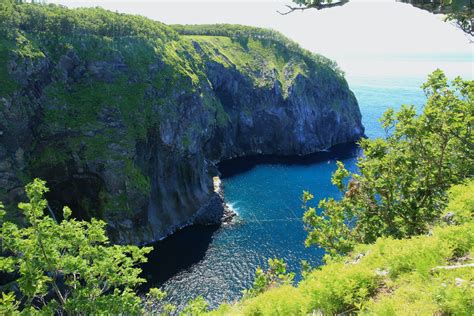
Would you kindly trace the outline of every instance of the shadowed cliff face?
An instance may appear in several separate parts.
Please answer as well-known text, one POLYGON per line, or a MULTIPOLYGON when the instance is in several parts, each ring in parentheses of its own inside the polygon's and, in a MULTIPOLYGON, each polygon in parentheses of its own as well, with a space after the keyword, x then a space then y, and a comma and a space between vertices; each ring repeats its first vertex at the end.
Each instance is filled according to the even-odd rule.
POLYGON ((186 225, 193 223, 218 223, 223 215, 222 192, 215 193, 212 178, 218 174, 216 163, 235 157, 259 154, 302 155, 322 150, 336 144, 356 141, 364 134, 357 102, 344 79, 322 61, 309 58, 276 42, 250 38, 244 44, 224 36, 175 36, 163 42, 130 37, 113 38, 83 35, 75 37, 46 38, 20 29, 17 34, 0 41, 0 78, 8 82, 8 89, 0 87, 0 175, 1 197, 9 206, 9 217, 21 222, 14 205, 25 197, 21 186, 34 177, 44 178, 51 189, 49 196, 53 210, 60 215, 62 205, 68 204, 74 207, 76 218, 100 217, 108 221, 111 238, 117 242, 145 243, 159 239, 186 225), (18 34, 23 34, 25 43, 18 45, 18 34), (29 54, 22 53, 27 44, 29 54))
POLYGON ((356 99, 347 87, 343 87, 335 78, 318 78, 317 74, 308 77, 298 74, 288 89, 286 97, 283 94, 280 82, 274 79, 272 87, 260 89, 256 89, 246 81, 244 77, 237 72, 226 70, 218 65, 209 65, 209 77, 216 95, 223 105, 231 123, 223 128, 219 128, 206 149, 215 161, 254 154, 299 155, 307 154, 326 149, 336 144, 355 141, 362 135, 364 130, 360 122, 361 118, 356 99), (243 110, 250 104, 252 109, 248 111, 243 110))

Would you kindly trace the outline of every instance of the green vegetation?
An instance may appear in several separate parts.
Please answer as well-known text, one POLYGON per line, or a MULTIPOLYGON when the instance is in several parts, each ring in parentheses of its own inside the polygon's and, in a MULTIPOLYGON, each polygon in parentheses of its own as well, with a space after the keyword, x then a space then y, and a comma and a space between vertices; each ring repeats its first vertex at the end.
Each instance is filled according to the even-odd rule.
MULTIPOLYGON (((271 89, 278 80, 284 97, 297 75, 310 76, 318 73, 317 80, 323 82, 337 78, 342 84, 347 85, 341 72, 333 61, 305 50, 275 31, 237 25, 169 26, 143 17, 116 13, 98 8, 69 9, 58 5, 24 3, 12 0, 0 0, 0 98, 14 99, 20 112, 35 112, 24 116, 34 116, 38 126, 35 132, 38 136, 25 156, 28 161, 23 171, 30 180, 41 172, 41 176, 52 175, 44 170, 59 170, 66 175, 77 166, 104 165, 117 167, 116 173, 120 174, 123 166, 127 166, 121 182, 128 182, 122 196, 110 196, 104 191, 104 209, 98 212, 106 216, 122 211, 131 196, 144 199, 149 195, 149 181, 138 174, 134 156, 137 147, 146 142, 149 133, 160 129, 164 116, 173 124, 180 122, 190 102, 200 102, 192 96, 199 93, 200 100, 210 115, 211 123, 223 128, 229 123, 229 117, 218 98, 212 93, 207 74, 209 62, 217 63, 230 70, 237 70, 245 82, 251 82, 258 88, 271 89)), ((193 143, 193 136, 203 127, 184 123, 183 130, 177 142, 180 150, 186 151, 193 143)), ((245 111, 252 112, 251 103, 245 111)))
POLYGON ((267 271, 263 271, 260 267, 256 270, 255 279, 252 288, 243 291, 244 298, 249 298, 254 297, 262 293, 271 288, 291 284, 294 278, 295 274, 287 272, 287 265, 283 260, 275 258, 276 259, 269 259, 268 261, 269 267, 267 271))
MULTIPOLYGON (((15 281, 21 296, 2 288, 2 296, 0 300, 0 314, 16 314, 20 310, 25 314, 102 314, 118 313, 135 314, 144 312, 142 301, 134 291, 135 287, 146 280, 138 276, 142 270, 136 266, 146 260, 145 255, 151 251, 152 247, 145 247, 110 245, 105 233, 105 223, 94 219, 90 222, 80 221, 71 218, 71 210, 66 206, 63 211, 64 219, 58 223, 48 216, 44 215, 48 202, 42 196, 48 191, 44 181, 36 179, 25 187, 29 202, 20 203, 19 207, 24 213, 29 225, 23 228, 9 222, 3 222, 0 231, 0 238, 2 242, 2 254, 9 254, 0 256, 0 272, 14 273, 17 277, 15 281)), ((145 306, 163 298, 164 294, 156 289, 152 289, 146 297, 145 306)), ((5 215, 0 205, 0 215, 5 215)))
MULTIPOLYGON (((224 304, 210 314, 217 315, 301 315, 313 313, 331 314, 422 315, 444 314, 471 315, 474 311, 474 184, 472 177, 474 168, 472 124, 474 120, 474 82, 456 78, 450 87, 444 74, 439 70, 434 72, 423 86, 428 97, 427 105, 418 116, 412 107, 405 106, 397 114, 390 109, 381 120, 388 133, 386 139, 362 140, 361 146, 365 154, 358 159, 359 174, 350 174, 340 161, 331 181, 344 193, 340 200, 326 199, 320 201, 318 208, 308 205, 314 196, 306 191, 303 195, 304 220, 309 231, 307 245, 317 244, 327 251, 326 264, 312 271, 305 268, 303 280, 295 287, 290 282, 278 282, 278 275, 285 275, 286 271, 273 268, 274 262, 267 273, 258 268, 253 287, 245 293, 243 300, 234 304, 224 304)), ((278 261, 278 267, 284 267, 284 262, 278 261)))
POLYGON ((401 238, 427 233, 434 222, 439 219, 446 205, 446 192, 453 184, 457 184, 472 175, 474 168, 472 124, 474 115, 474 82, 457 78, 449 86, 446 76, 439 69, 429 76, 427 83, 423 85, 428 101, 421 114, 417 115, 413 106, 405 106, 396 114, 391 110, 387 111, 381 120, 387 135, 385 139, 365 139, 359 142, 364 154, 358 161, 359 172, 353 175, 345 169, 343 163, 338 163, 338 170, 334 173, 332 181, 344 195, 339 201, 332 198, 321 200, 317 208, 309 205, 312 195, 306 191, 303 196, 305 213, 304 220, 309 233, 306 241, 307 245, 317 244, 333 255, 349 252, 356 243, 374 243, 377 238, 389 236, 401 238))
POLYGON ((164 24, 149 19, 138 15, 122 14, 116 13, 100 8, 81 8, 73 10, 69 10, 62 6, 54 5, 43 5, 26 3, 18 4, 12 0, 2 0, 2 16, 7 16, 6 21, 9 27, 15 27, 27 32, 38 33, 46 35, 49 37, 94 35, 102 37, 128 37, 151 38, 162 41, 163 43, 177 38, 177 34, 164 24))
MULTIPOLYGON (((312 312, 327 314, 354 313, 382 315, 432 315, 437 314, 470 315, 474 312, 474 289, 472 285, 474 281, 473 253, 474 249, 474 223, 471 216, 470 221, 462 225, 435 227, 430 234, 399 240, 389 237, 378 238, 375 243, 368 245, 358 244, 349 255, 330 259, 322 266, 309 273, 296 287, 289 285, 273 288, 255 297, 249 298, 232 305, 224 304, 210 314, 215 315, 304 315, 312 312)), ((470 192, 470 199, 460 200, 456 193, 450 194, 450 203, 456 203, 460 209, 474 211, 471 204, 474 203, 472 187, 474 180, 466 184, 453 187, 452 192, 470 192)))
MULTIPOLYGON (((324 199, 316 206, 310 205, 313 195, 304 192, 305 223, 308 230, 307 246, 317 244, 327 251, 326 264, 310 272, 305 263, 304 280, 295 286, 283 260, 270 259, 268 271, 258 269, 253 287, 245 292, 241 302, 224 304, 211 315, 303 315, 308 313, 419 314, 473 314, 474 183, 472 179, 474 168, 473 146, 474 82, 457 78, 450 85, 442 71, 435 71, 424 86, 428 101, 422 114, 407 106, 397 113, 388 110, 381 121, 388 134, 385 139, 361 140, 364 155, 358 160, 359 174, 349 173, 340 162, 332 180, 341 192, 341 199, 324 199)), ((236 25, 169 26, 141 17, 115 13, 100 9, 69 10, 60 6, 24 4, 9 0, 0 0, 0 59, 7 62, 0 64, 0 96, 7 96, 24 89, 10 74, 7 61, 27 61, 28 66, 50 57, 57 65, 67 53, 93 66, 83 68, 80 76, 63 79, 67 67, 58 70, 42 91, 48 101, 38 113, 46 123, 38 128, 42 139, 32 145, 30 168, 47 170, 54 169, 66 172, 73 151, 80 162, 107 161, 125 178, 126 188, 113 198, 103 197, 106 210, 129 211, 127 190, 144 195, 150 193, 150 182, 128 151, 145 139, 149 130, 160 125, 160 114, 177 115, 176 105, 169 101, 173 96, 199 91, 204 107, 214 110, 215 123, 225 127, 229 118, 221 103, 203 92, 209 83, 205 73, 208 61, 239 71, 258 87, 266 87, 273 75, 285 90, 297 76, 317 72, 319 80, 334 74, 345 83, 340 71, 333 62, 303 50, 277 32, 236 25), (105 67, 101 78, 93 67, 105 67)), ((105 232, 105 223, 96 219, 86 222, 73 219, 69 207, 63 210, 64 221, 57 222, 45 214, 47 189, 43 181, 35 180, 25 187, 29 202, 19 204, 27 223, 25 228, 4 220, 5 210, 0 203, 1 243, 0 271, 12 279, 12 283, 2 286, 0 314, 115 314, 174 313, 175 306, 157 304, 166 294, 156 288, 139 298, 135 288, 144 282, 137 265, 145 261, 150 248, 110 245, 105 232)), ((182 314, 197 315, 208 312, 208 305, 201 296, 188 303, 182 314)), ((192 125, 183 135, 182 146, 192 146, 189 130, 200 128, 192 125)))
POLYGON ((461 30, 470 35, 474 37, 474 3, 470 0, 400 0, 401 2, 408 3, 418 8, 426 10, 433 13, 441 13, 446 15, 446 21, 453 21, 461 30))
MULTIPOLYGON (((315 312, 327 314, 350 313, 398 315, 403 314, 440 314, 469 315, 474 312, 473 298, 474 265, 474 222, 472 217, 461 225, 443 225, 433 228, 431 234, 398 240, 391 237, 380 238, 372 245, 358 244, 348 256, 330 258, 325 265, 305 274, 305 278, 296 287, 291 285, 293 274, 287 272, 285 263, 280 260, 269 260, 270 268, 266 271, 258 270, 253 288, 246 292, 243 300, 235 304, 223 304, 217 310, 208 312, 208 305, 202 296, 190 301, 180 314, 185 315, 302 315, 315 312)), ((17 314, 20 310, 25 314, 62 312, 70 314, 83 313, 119 313, 148 314, 152 312, 167 315, 175 311, 175 306, 157 304, 166 294, 158 289, 152 289, 140 299, 133 291, 135 286, 145 281, 139 277, 140 269, 135 266, 146 259, 144 255, 151 249, 132 246, 110 246, 105 235, 104 222, 93 220, 89 223, 70 218, 71 209, 64 207, 64 220, 58 223, 43 214, 47 203, 42 197, 47 190, 43 181, 36 180, 26 188, 30 202, 19 205, 28 219, 29 227, 21 228, 9 222, 3 222, 0 231, 3 252, 10 255, 0 257, 0 270, 4 272, 16 271, 18 277, 14 282, 3 287, 0 302, 0 312, 4 314, 17 314), (7 289, 17 284, 22 295, 18 296, 7 289)), ((473 179, 464 184, 453 186, 449 194, 448 209, 474 212, 473 179)), ((0 203, 0 216, 5 214, 0 203)))
POLYGON ((464 186, 460 185, 452 187, 448 192, 450 197, 449 202, 443 214, 444 221, 451 222, 457 224, 462 224, 470 222, 474 217, 474 181, 472 180, 467 182, 464 186))
POLYGON ((234 67, 242 73, 248 76, 257 87, 271 86, 276 78, 282 85, 282 89, 286 92, 296 76, 300 73, 304 75, 309 73, 307 65, 303 61, 295 55, 282 53, 274 54, 279 49, 274 45, 265 45, 261 40, 247 39, 245 47, 240 42, 228 37, 218 36, 189 35, 185 37, 191 42, 199 44, 199 49, 204 52, 206 57, 210 60, 220 64, 227 68, 234 67))
MULTIPOLYGON (((2 62, 0 65, 0 82, 2 83, 0 86, 0 95, 4 96, 9 95, 15 91, 18 86, 11 77, 8 71, 8 64, 2 62)), ((4 39, 0 39, 0 60, 8 60, 10 52, 14 46, 12 42, 4 39)))
POLYGON ((125 167, 124 171, 131 185, 136 186, 135 189, 136 189, 146 194, 150 192, 151 188, 150 179, 146 176, 144 175, 142 171, 138 168, 130 161, 126 161, 125 163, 125 167))
POLYGON ((186 306, 181 313, 181 315, 187 315, 185 316, 192 315, 200 315, 205 314, 208 309, 208 304, 202 296, 198 296, 198 297, 190 301, 189 302, 186 306))
MULTIPOLYGON (((322 69, 335 72, 342 80, 344 75, 335 62, 321 55, 315 54, 301 48, 297 43, 290 40, 280 33, 273 30, 247 26, 228 24, 215 24, 211 25, 171 25, 179 34, 186 35, 191 37, 200 36, 201 40, 203 36, 210 37, 216 37, 216 42, 220 38, 227 38, 231 40, 233 49, 250 53, 256 48, 255 45, 261 45, 257 48, 257 52, 263 52, 257 57, 262 58, 275 56, 275 52, 279 52, 276 56, 285 59, 296 58, 305 63, 311 70, 318 69, 322 69), (262 51, 262 49, 266 49, 271 51, 262 51)), ((238 57, 244 57, 244 60, 256 56, 235 56, 238 57)), ((239 61, 235 59, 231 60, 238 66, 239 61)), ((230 45, 228 40, 225 44, 230 45)))

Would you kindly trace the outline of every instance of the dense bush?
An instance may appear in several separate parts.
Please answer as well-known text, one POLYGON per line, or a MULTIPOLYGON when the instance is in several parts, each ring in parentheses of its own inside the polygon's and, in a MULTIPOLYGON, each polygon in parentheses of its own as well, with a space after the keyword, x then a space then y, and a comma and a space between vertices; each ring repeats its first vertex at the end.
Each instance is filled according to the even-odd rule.
POLYGON ((448 223, 454 223, 459 224, 466 223, 470 221, 474 218, 474 180, 471 179, 467 181, 465 186, 455 186, 449 190, 450 199, 446 209, 443 213, 443 221, 448 223))
POLYGON ((270 288, 277 287, 284 285, 290 285, 294 278, 294 273, 287 272, 287 264, 281 259, 274 258, 276 259, 269 259, 268 262, 269 267, 267 271, 263 271, 260 267, 256 270, 255 279, 252 287, 248 290, 243 290, 244 298, 250 298, 262 293, 266 291, 270 288))

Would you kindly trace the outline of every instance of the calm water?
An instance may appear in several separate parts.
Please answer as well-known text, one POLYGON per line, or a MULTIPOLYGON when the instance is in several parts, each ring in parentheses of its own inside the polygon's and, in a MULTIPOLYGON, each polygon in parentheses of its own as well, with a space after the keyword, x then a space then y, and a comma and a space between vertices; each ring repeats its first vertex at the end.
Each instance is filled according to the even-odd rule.
MULTIPOLYGON (((338 196, 338 192, 330 183, 331 174, 336 168, 335 163, 336 159, 343 161, 350 170, 355 170, 355 157, 358 149, 342 146, 332 152, 294 160, 248 158, 221 165, 226 200, 238 214, 238 223, 221 227, 188 227, 165 240, 156 244, 155 250, 144 270, 150 285, 161 285, 169 294, 168 300, 179 305, 201 294, 214 306, 224 301, 233 301, 239 298, 242 290, 251 286, 256 266, 265 266, 268 258, 277 257, 284 258, 291 269, 298 271, 303 258, 314 265, 320 264, 323 252, 315 247, 305 248, 303 244, 306 236, 301 219, 303 212, 301 208, 300 197, 303 190, 310 190, 317 200, 325 197, 338 196)), ((376 78, 348 77, 348 81, 359 102, 368 138, 383 137, 384 133, 377 120, 388 107, 399 108, 401 104, 413 104, 419 107, 425 102, 424 92, 419 88, 425 78, 425 74, 416 77, 404 78, 376 78)))

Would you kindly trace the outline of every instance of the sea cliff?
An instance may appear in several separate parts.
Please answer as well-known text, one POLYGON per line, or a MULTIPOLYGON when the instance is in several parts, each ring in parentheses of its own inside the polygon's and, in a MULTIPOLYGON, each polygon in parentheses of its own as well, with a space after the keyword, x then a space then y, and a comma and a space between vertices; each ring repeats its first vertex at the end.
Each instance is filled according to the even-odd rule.
POLYGON ((60 216, 62 205, 69 205, 77 218, 99 217, 108 222, 112 239, 116 242, 145 243, 159 239, 188 224, 217 222, 223 214, 222 193, 215 190, 213 178, 218 175, 216 164, 220 161, 242 156, 259 154, 278 155, 302 155, 324 150, 334 145, 358 140, 364 133, 358 104, 341 72, 332 61, 304 50, 277 32, 250 27, 231 25, 201 26, 170 26, 141 17, 114 13, 100 9, 69 9, 52 5, 22 5, 12 10, 0 25, 0 198, 6 202, 9 218, 22 222, 14 205, 24 198, 23 185, 36 176, 48 181, 50 208, 60 216))

